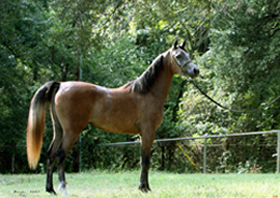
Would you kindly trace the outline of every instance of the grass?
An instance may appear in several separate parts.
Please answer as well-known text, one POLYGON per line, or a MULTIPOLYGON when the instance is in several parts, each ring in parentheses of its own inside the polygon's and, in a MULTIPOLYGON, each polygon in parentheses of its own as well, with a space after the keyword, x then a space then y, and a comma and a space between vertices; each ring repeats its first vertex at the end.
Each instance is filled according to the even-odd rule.
MULTIPOLYGON (((131 171, 118 173, 100 172, 96 172, 77 174, 66 174, 68 197, 143 197, 147 198, 154 197, 218 197, 234 197, 243 198, 256 197, 268 197, 273 198, 280 197, 280 175, 272 174, 209 174, 205 175, 201 174, 179 174, 150 171, 150 185, 152 192, 147 194, 143 194, 138 190, 139 172, 131 171)), ((45 183, 46 175, 0 175, 0 197, 51 197, 45 191, 45 183)), ((54 179, 54 185, 56 189, 59 183, 55 174, 54 179)), ((62 196, 59 193, 58 197, 62 196)))

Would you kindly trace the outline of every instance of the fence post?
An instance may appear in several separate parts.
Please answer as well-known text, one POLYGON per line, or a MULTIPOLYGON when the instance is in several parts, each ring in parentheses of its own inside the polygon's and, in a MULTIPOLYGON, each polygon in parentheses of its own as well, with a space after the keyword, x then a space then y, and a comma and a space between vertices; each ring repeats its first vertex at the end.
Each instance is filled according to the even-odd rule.
POLYGON ((207 153, 206 155, 207 151, 207 138, 204 139, 204 144, 203 159, 203 173, 206 174, 206 163, 207 153))
POLYGON ((279 174, 280 164, 280 132, 278 132, 277 135, 278 135, 277 148, 277 169, 276 173, 279 174))
POLYGON ((13 152, 12 159, 12 174, 16 173, 15 172, 15 154, 13 152))
MULTIPOLYGON (((82 136, 81 138, 82 133, 83 132, 81 132, 78 138, 79 150, 79 173, 81 173, 82 160, 81 151, 82 145, 81 147, 82 141, 82 136)), ((82 60, 83 56, 81 54, 80 56, 80 60, 79 75, 79 81, 82 81, 82 60)))

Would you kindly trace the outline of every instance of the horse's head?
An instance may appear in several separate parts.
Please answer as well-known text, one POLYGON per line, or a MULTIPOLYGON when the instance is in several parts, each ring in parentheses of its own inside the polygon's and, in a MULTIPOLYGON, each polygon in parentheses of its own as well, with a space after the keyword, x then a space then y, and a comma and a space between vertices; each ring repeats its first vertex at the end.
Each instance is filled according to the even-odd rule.
POLYGON ((171 60, 171 64, 172 70, 174 74, 179 74, 185 76, 189 76, 192 78, 196 78, 199 74, 199 70, 193 62, 191 61, 190 56, 184 48, 186 43, 184 39, 184 42, 180 45, 178 45, 178 42, 177 39, 170 50, 171 60))

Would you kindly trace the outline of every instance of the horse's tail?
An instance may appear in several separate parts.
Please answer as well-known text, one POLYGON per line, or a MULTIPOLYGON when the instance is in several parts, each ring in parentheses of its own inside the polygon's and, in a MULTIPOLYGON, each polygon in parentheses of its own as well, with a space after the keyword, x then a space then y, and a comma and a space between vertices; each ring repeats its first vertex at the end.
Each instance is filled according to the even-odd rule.
POLYGON ((35 169, 37 166, 40 157, 40 153, 42 145, 43 139, 43 134, 45 122, 45 110, 46 104, 52 101, 52 99, 57 91, 60 85, 60 84, 61 83, 52 81, 46 83, 37 90, 31 101, 28 120, 26 140, 27 148, 27 155, 29 166, 31 169, 35 169))

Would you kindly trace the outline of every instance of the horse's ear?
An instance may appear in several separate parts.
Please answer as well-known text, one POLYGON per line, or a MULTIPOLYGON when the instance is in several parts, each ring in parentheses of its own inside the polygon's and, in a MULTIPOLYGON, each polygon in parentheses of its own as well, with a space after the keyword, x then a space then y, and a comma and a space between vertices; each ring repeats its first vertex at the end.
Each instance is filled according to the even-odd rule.
POLYGON ((184 49, 185 48, 186 40, 185 38, 184 40, 180 46, 180 47, 184 49))
POLYGON ((176 39, 173 45, 173 48, 176 49, 178 44, 178 39, 176 39))

